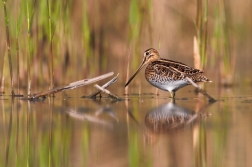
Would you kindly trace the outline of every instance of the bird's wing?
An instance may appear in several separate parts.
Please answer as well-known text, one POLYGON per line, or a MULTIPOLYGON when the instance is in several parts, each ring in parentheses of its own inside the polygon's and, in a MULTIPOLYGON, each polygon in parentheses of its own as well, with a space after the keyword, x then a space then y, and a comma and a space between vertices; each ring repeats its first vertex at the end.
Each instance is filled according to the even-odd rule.
POLYGON ((160 64, 156 64, 153 66, 154 72, 155 74, 161 77, 166 78, 169 80, 180 80, 184 78, 185 78, 183 73, 179 72, 178 70, 173 68, 174 67, 167 66, 160 64))
POLYGON ((203 71, 196 69, 193 68, 182 63, 174 61, 163 59, 160 60, 156 62, 153 62, 153 67, 155 71, 155 73, 161 76, 165 76, 172 79, 173 80, 180 80, 186 78, 184 77, 189 77, 194 76, 198 74, 202 74, 203 72, 203 71))

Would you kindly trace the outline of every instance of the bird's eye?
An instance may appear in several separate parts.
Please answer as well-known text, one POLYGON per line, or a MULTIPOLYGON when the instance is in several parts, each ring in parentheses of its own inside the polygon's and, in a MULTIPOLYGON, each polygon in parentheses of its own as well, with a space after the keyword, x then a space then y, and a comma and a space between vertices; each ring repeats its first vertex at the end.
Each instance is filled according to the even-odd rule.
POLYGON ((146 52, 146 56, 150 55, 149 54, 149 52, 146 52))

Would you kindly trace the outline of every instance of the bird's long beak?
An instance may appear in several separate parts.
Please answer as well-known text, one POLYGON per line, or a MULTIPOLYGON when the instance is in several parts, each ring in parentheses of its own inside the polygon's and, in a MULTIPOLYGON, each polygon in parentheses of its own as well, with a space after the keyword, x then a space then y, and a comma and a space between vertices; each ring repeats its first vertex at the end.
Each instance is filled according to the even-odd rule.
POLYGON ((126 88, 128 85, 138 73, 148 62, 147 62, 145 58, 142 63, 134 74, 128 81, 125 85, 126 88))

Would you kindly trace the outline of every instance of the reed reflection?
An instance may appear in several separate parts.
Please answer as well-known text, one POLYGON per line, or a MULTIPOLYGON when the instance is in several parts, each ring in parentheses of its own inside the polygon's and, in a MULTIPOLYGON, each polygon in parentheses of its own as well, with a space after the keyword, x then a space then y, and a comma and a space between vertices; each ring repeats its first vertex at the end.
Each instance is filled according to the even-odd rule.
POLYGON ((12 97, 11 102, 11 107, 9 119, 8 132, 6 133, 8 133, 7 137, 6 152, 5 162, 5 166, 8 166, 9 156, 10 147, 10 143, 12 131, 12 113, 14 108, 14 104, 13 100, 14 100, 12 97))

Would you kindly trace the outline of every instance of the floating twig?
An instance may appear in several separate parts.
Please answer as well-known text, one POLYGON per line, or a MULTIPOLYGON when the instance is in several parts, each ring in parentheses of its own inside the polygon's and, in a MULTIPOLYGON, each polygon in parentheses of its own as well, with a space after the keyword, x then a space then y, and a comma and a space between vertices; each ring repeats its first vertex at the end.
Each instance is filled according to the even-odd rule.
POLYGON ((118 99, 121 99, 117 96, 113 94, 108 90, 103 88, 96 84, 95 87, 105 93, 112 97, 112 98, 120 100, 118 99))
POLYGON ((28 96, 28 100, 30 100, 41 97, 44 97, 48 95, 56 93, 67 90, 68 89, 73 89, 83 86, 93 83, 106 78, 113 75, 115 73, 111 72, 94 78, 88 79, 86 79, 78 81, 71 83, 68 85, 62 87, 56 88, 49 90, 39 93, 38 93, 28 96))
MULTIPOLYGON (((116 76, 102 86, 103 89, 105 89, 111 85, 112 84, 116 82, 119 75, 119 72, 116 76)), ((91 98, 95 98, 100 92, 101 94, 101 90, 99 90, 95 92, 88 96, 82 96, 82 98, 86 97, 91 98)))
POLYGON ((193 79, 190 79, 190 78, 186 76, 185 78, 186 78, 188 82, 189 82, 201 93, 209 99, 209 102, 215 102, 216 100, 210 96, 210 95, 205 92, 207 91, 202 90, 196 83, 191 80, 193 79))

